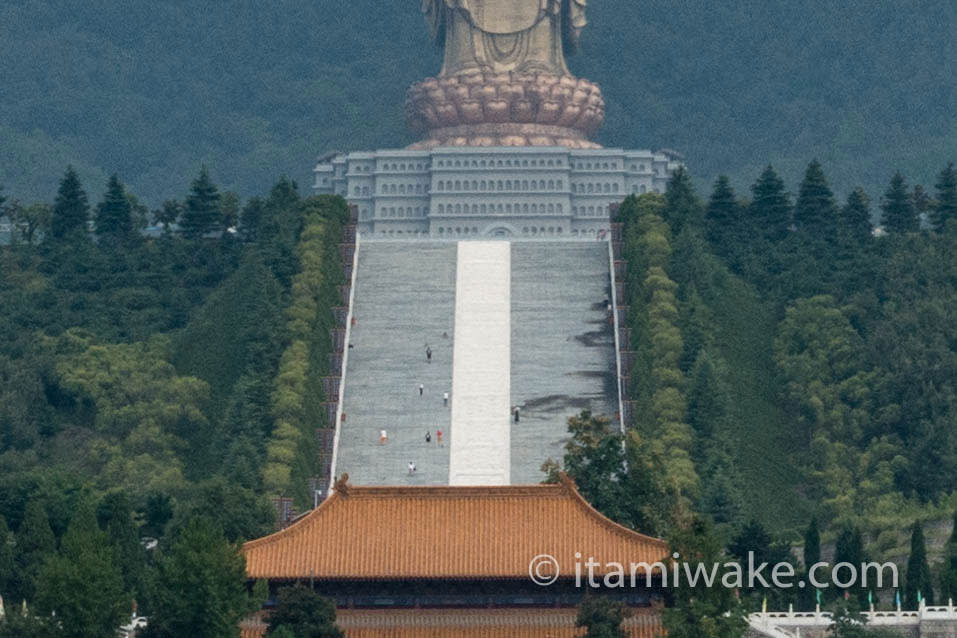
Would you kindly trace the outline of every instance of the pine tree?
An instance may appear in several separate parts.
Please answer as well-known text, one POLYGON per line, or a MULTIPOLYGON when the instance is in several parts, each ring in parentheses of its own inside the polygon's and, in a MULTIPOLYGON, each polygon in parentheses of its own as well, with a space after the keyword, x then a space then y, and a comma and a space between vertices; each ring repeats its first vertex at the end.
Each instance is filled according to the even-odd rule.
POLYGON ((97 208, 96 223, 95 228, 98 236, 111 238, 115 240, 124 240, 132 237, 134 231, 131 213, 131 206, 124 187, 115 173, 109 180, 104 198, 97 208))
POLYGON ((186 635, 195 638, 235 638, 240 620, 248 610, 250 601, 246 591, 245 560, 234 545, 228 543, 221 530, 207 518, 193 518, 177 535, 170 549, 159 562, 154 606, 146 636, 150 638, 179 638, 186 635))
POLYGON ((752 194, 752 201, 747 210, 749 222, 755 225, 754 231, 757 235, 773 242, 781 241, 787 236, 791 221, 791 208, 788 195, 785 190, 784 184, 771 165, 768 165, 751 188, 752 194))
POLYGON ((731 451, 733 446, 724 436, 718 435, 709 445, 704 454, 705 461, 703 469, 702 493, 700 501, 700 509, 711 517, 716 524, 732 524, 739 519, 743 508, 743 496, 739 486, 743 483, 734 461, 731 451))
POLYGON ((239 221, 241 202, 240 197, 235 193, 230 191, 226 191, 221 194, 219 204, 222 223, 223 227, 227 229, 234 228, 238 225, 239 221))
POLYGON ((675 235, 676 235, 687 225, 693 228, 700 228, 703 221, 703 210, 695 192, 691 177, 687 170, 682 166, 673 173, 667 185, 665 196, 665 207, 662 212, 663 216, 669 223, 675 235))
POLYGON ((83 189, 76 171, 70 166, 60 183, 52 214, 51 227, 51 233, 54 239, 60 239, 70 236, 85 237, 90 213, 90 209, 87 196, 83 189))
POLYGON ((706 223, 707 237, 718 254, 727 258, 735 254, 746 238, 739 236, 741 220, 741 211, 727 175, 720 175, 714 184, 711 196, 706 211, 706 223))
POLYGON ((105 496, 98 509, 98 516, 113 550, 113 561, 122 575, 125 591, 133 593, 139 600, 146 595, 145 574, 148 568, 147 556, 140 542, 138 528, 133 518, 134 514, 128 498, 123 492, 115 492, 105 496))
POLYGON ((941 585, 940 590, 941 600, 957 600, 957 512, 954 512, 953 525, 951 536, 945 549, 945 558, 941 573, 941 585))
POLYGON ((688 407, 687 411, 688 421, 698 435, 704 439, 710 439, 713 433, 722 429, 723 421, 727 414, 730 403, 730 397, 725 386, 720 377, 714 361, 706 351, 702 351, 695 362, 691 377, 691 384, 688 391, 688 407))
MULTIPOLYGON (((700 578, 693 588, 683 579, 680 587, 669 590, 673 593, 674 603, 662 611, 662 622, 669 638, 732 638, 743 635, 747 628, 743 607, 731 588, 718 586, 709 587, 700 578)), ((723 553, 723 544, 708 521, 696 516, 687 528, 677 530, 670 541, 671 551, 678 553, 683 561, 704 563, 707 567, 727 564, 731 559, 723 553)), ((716 582, 720 582, 726 571, 719 571, 716 582)))
POLYGON ((11 596, 16 586, 15 575, 16 566, 15 557, 15 540, 14 536, 10 531, 4 517, 0 515, 0 597, 9 603, 15 600, 11 596))
POLYGON ((113 635, 131 609, 131 597, 124 589, 122 575, 113 562, 113 550, 106 535, 99 529, 93 504, 88 499, 81 502, 63 538, 60 553, 47 558, 40 571, 37 587, 37 608, 48 615, 55 612, 63 627, 62 637, 70 638, 98 638, 113 635))
POLYGON ((175 200, 166 200, 158 211, 155 211, 154 216, 157 222, 163 226, 164 232, 169 233, 171 225, 175 224, 180 218, 183 212, 183 205, 179 202, 175 200))
POLYGON ((904 580, 904 600, 908 609, 917 609, 919 605, 919 597, 929 605, 933 605, 934 597, 931 574, 927 558, 926 546, 922 528, 919 522, 915 522, 912 529, 910 554, 904 580))
POLYGON ((934 230, 942 233, 947 227, 948 222, 957 218, 957 171, 951 161, 942 171, 939 175, 935 185, 936 191, 936 204, 931 214, 931 223, 934 230))
POLYGON ((728 545, 728 550, 743 564, 747 564, 749 553, 753 553, 756 563, 766 559, 771 552, 772 537, 756 519, 750 519, 734 537, 728 545))
POLYGON ((836 231, 837 211, 833 195, 821 166, 817 160, 813 160, 808 166, 799 189, 799 193, 794 209, 794 222, 797 229, 806 233, 811 237, 826 240, 834 240, 836 231))
POLYGON ((933 206, 933 202, 924 187, 920 184, 915 184, 912 191, 911 196, 912 204, 914 211, 917 216, 919 224, 929 221, 929 212, 933 206))
POLYGON ((37 577, 44 560, 56 550, 56 542, 45 507, 41 501, 34 499, 27 502, 23 520, 16 536, 18 577, 14 600, 33 600, 37 577))
POLYGON ((627 634, 622 628, 622 623, 629 614, 628 608, 621 602, 602 597, 586 595, 579 608, 575 626, 585 628, 586 632, 582 638, 626 638, 627 634))
POLYGON ((259 241, 261 228, 262 228, 264 212, 264 203, 261 197, 254 197, 248 200, 240 215, 240 229, 242 236, 246 241, 253 242, 259 241))
POLYGON ((191 183, 191 191, 187 198, 184 212, 182 216, 181 224, 184 235, 189 238, 199 238, 207 233, 222 229, 222 214, 220 208, 220 195, 218 190, 211 180, 208 171, 205 166, 201 170, 200 175, 191 183))
POLYGON ((849 195, 840 215, 840 234, 845 238, 857 242, 864 242, 872 237, 872 229, 869 199, 861 188, 856 188, 849 195))
POLYGON ((302 638, 342 638, 345 634, 335 625, 336 613, 335 604, 330 600, 324 598, 311 589, 301 586, 283 587, 279 590, 277 604, 273 612, 268 618, 269 626, 268 635, 273 636, 283 628, 289 629, 292 635, 302 638))
POLYGON ((893 177, 889 187, 885 194, 881 207, 883 212, 882 222, 886 232, 898 235, 916 231, 919 223, 913 207, 912 201, 902 174, 898 170, 893 177))
MULTIPOLYGON (((756 565, 763 563, 774 565, 787 562, 791 562, 790 547, 785 543, 775 541, 772 537, 760 523, 753 519, 734 536, 728 548, 731 553, 738 558, 740 564, 747 565, 752 558, 756 565)), ((787 605, 791 601, 786 590, 775 588, 772 582, 768 588, 757 582, 754 587, 747 587, 747 592, 754 594, 754 599, 767 597, 772 608, 781 608, 787 605)))
MULTIPOLYGON (((841 531, 836 542, 834 564, 845 562, 854 565, 857 570, 865 561, 863 535, 857 527, 845 527, 841 531)), ((832 599, 846 591, 854 590, 860 600, 866 602, 866 591, 862 588, 853 585, 849 588, 840 588, 833 586, 826 590, 832 599)), ((848 577, 845 573, 841 573, 842 580, 848 577)))
MULTIPOLYGON (((808 611, 815 609, 816 599, 815 589, 810 580, 810 568, 821 561, 821 541, 817 518, 813 516, 804 534, 803 560, 804 564, 804 581, 806 585, 799 593, 803 610, 808 611)), ((816 575, 819 583, 822 577, 816 575)))

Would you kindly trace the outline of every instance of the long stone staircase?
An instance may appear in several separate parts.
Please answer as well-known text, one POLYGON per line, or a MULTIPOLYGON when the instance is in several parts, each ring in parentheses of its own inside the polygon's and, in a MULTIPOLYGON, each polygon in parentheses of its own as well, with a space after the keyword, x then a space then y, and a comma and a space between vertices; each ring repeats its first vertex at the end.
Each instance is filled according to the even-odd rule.
POLYGON ((547 458, 561 459, 567 435, 567 418, 585 409, 614 417, 617 407, 614 334, 606 306, 611 293, 607 242, 466 242, 468 250, 453 242, 362 242, 352 308, 357 322, 352 326, 335 474, 347 472, 353 485, 416 485, 462 483, 538 483, 544 478, 539 468, 547 458), (489 268, 500 262, 506 269, 502 285, 491 283, 495 267, 479 281, 459 269, 489 268), (495 308, 505 308, 504 318, 494 320, 495 308), (455 326, 466 330, 457 344, 455 326), (513 422, 513 406, 519 407, 519 422, 513 422), (432 350, 432 363, 426 362, 426 345, 432 350), (380 431, 388 433, 386 443, 380 443, 380 431), (436 435, 440 428, 444 435, 441 445, 436 435), (447 406, 443 400, 444 392, 451 394, 447 406), (409 473, 410 461, 417 471, 409 473))

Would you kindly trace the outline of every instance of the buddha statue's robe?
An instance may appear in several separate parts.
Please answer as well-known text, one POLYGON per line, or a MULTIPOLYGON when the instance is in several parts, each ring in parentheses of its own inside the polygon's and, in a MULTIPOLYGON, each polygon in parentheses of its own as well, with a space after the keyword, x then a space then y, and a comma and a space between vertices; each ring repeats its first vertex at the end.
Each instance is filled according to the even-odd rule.
POLYGON ((565 51, 574 49, 577 45, 579 33, 585 25, 584 13, 586 0, 423 0, 423 10, 435 41, 444 45, 445 53, 442 75, 452 75, 475 70, 480 70, 500 73, 512 71, 526 73, 539 71, 562 75, 569 75, 564 58, 565 51))

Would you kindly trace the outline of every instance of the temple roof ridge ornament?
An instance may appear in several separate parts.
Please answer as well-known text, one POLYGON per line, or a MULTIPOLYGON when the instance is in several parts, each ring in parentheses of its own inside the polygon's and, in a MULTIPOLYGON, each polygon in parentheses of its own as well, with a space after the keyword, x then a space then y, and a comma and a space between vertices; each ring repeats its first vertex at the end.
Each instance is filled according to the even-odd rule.
POLYGON ((434 41, 444 48, 443 68, 438 76, 415 84, 409 90, 405 107, 411 130, 426 137, 411 148, 424 149, 440 146, 563 146, 571 148, 601 148, 587 139, 603 124, 605 107, 599 86, 587 80, 575 78, 566 67, 565 56, 578 50, 582 31, 586 25, 586 0, 423 0, 422 9, 434 41))

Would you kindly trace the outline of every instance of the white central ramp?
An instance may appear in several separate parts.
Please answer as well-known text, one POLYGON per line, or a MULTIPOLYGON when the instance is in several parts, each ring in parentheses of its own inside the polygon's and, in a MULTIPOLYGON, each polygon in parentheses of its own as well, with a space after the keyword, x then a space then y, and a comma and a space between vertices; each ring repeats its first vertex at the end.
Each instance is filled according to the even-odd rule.
POLYGON ((505 241, 470 241, 458 243, 451 408, 449 485, 508 485, 510 481, 510 382, 511 251, 510 243, 505 241))

